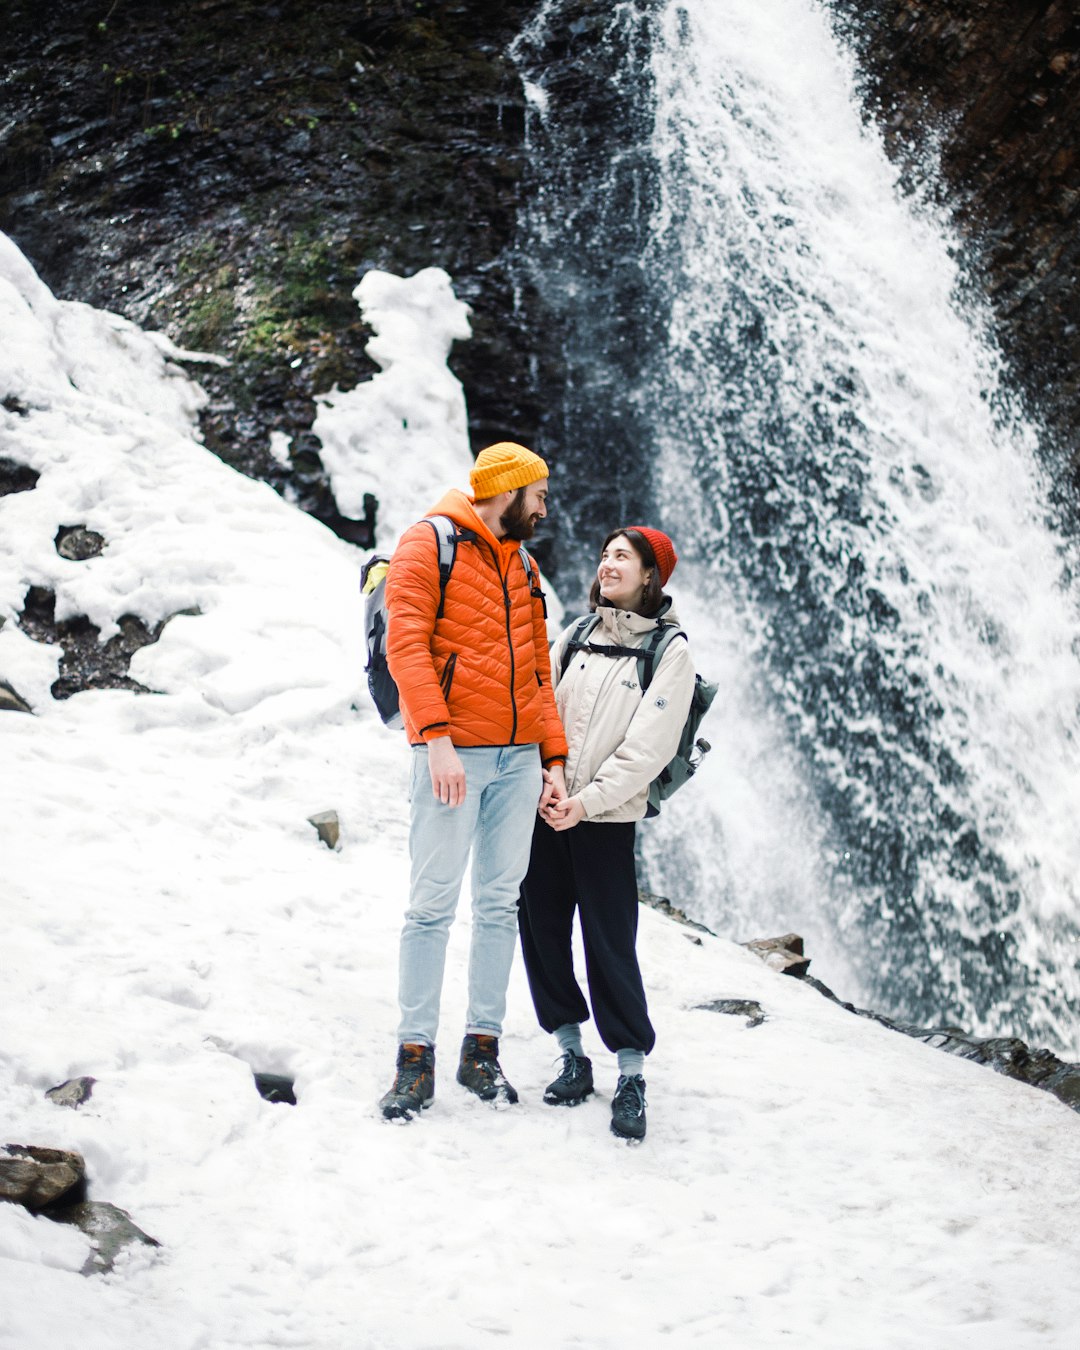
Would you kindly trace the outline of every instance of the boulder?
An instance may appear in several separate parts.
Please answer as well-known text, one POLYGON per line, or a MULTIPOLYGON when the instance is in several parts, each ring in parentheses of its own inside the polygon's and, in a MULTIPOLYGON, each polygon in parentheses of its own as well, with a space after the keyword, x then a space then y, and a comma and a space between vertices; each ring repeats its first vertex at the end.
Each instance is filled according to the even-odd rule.
POLYGON ((34 1211, 41 1210, 85 1184, 85 1162, 78 1153, 35 1146, 9 1144, 0 1149, 0 1200, 18 1204, 34 1211))
POLYGON ((314 814, 307 820, 315 828, 319 838, 330 850, 337 850, 340 839, 340 822, 336 811, 328 810, 314 814))
POLYGON ((758 956, 772 969, 784 974, 798 977, 805 976, 811 961, 804 956, 803 938, 793 933, 789 933, 779 937, 753 940, 744 944, 746 948, 758 956))
POLYGON ((63 1208, 52 1216, 56 1221, 76 1226, 88 1236, 91 1242, 91 1252, 81 1270, 82 1275, 105 1274, 112 1270, 120 1253, 128 1247, 137 1244, 160 1248, 160 1243, 137 1227, 127 1212, 109 1203, 83 1201, 63 1208))
POLYGON ((56 1104, 69 1107, 76 1108, 89 1100, 96 1080, 89 1076, 82 1076, 62 1083, 47 1090, 45 1096, 56 1104))

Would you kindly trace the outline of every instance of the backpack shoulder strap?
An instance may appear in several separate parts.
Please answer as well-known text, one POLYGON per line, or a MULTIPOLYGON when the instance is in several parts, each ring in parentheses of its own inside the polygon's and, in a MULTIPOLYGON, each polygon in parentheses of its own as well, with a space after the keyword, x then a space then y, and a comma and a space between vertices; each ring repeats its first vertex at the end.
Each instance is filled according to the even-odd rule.
POLYGON ((540 599, 543 610, 543 614, 545 621, 548 616, 546 597, 541 587, 538 566, 523 544, 518 548, 518 554, 524 568, 532 599, 540 599))
POLYGON ((643 694, 648 688, 663 655, 671 641, 676 637, 681 637, 688 641, 687 634, 673 625, 665 624, 655 628, 641 649, 638 658, 638 678, 643 694))
POLYGON ((449 517, 442 514, 423 518, 434 530, 437 541, 440 596, 436 619, 442 618, 444 614, 446 588, 456 559, 457 547, 459 538, 471 537, 471 532, 460 530, 456 523, 449 517))
POLYGON ((580 650, 587 645, 587 638, 599 622, 599 616, 593 612, 578 619, 562 653, 560 668, 560 679, 565 674, 575 650, 580 650))

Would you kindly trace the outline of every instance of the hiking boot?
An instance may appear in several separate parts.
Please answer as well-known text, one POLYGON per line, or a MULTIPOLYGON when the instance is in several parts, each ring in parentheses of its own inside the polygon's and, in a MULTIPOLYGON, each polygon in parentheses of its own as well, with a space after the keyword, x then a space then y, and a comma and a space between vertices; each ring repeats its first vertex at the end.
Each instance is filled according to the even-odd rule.
POLYGON ((612 1104, 611 1131, 620 1138, 639 1142, 646 1135, 645 1092, 645 1081, 641 1075, 626 1076, 620 1075, 612 1104))
POLYGON ((518 1094, 505 1078, 498 1061, 498 1037, 491 1035, 480 1035, 466 1034, 462 1044, 460 1061, 457 1073, 457 1081, 484 1101, 491 1102, 496 1105, 518 1103, 518 1094))
POLYGON ((581 1103, 594 1092, 591 1060, 570 1050, 566 1050, 562 1057, 562 1067, 557 1077, 545 1089, 543 1099, 546 1104, 573 1106, 581 1103))
POLYGON ((399 1046, 395 1078, 392 1087, 381 1099, 379 1105, 382 1114, 387 1120, 402 1119, 408 1121, 422 1109, 430 1106, 434 1095, 434 1048, 419 1044, 404 1043, 399 1046))

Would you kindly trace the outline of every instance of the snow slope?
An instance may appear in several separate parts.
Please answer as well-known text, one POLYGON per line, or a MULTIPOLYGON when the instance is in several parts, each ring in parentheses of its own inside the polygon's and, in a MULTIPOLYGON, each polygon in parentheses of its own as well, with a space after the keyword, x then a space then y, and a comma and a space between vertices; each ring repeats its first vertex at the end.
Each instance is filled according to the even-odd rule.
MULTIPOLYGON (((264 1350, 472 1350, 476 1347, 913 1347, 1075 1347, 1080 1307, 1075 1181, 1080 1169, 1080 1120, 1055 1099, 856 1019, 722 939, 702 937, 644 910, 640 946, 659 1042, 649 1065, 649 1137, 639 1149, 617 1144, 606 1129, 614 1066, 590 1030, 601 1096, 572 1112, 542 1106, 555 1048, 535 1027, 520 965, 515 966, 502 1060, 523 1102, 496 1113, 452 1082, 463 1009, 468 915, 452 931, 435 1107, 410 1126, 385 1125, 374 1110, 393 1065, 397 939, 406 889, 406 747, 378 722, 361 690, 356 551, 201 449, 193 430, 200 394, 157 343, 117 318, 53 299, 10 244, 0 240, 1 392, 27 410, 0 413, 0 453, 41 471, 36 489, 0 500, 0 670, 39 714, 3 716, 0 1103, 3 1140, 77 1149, 86 1156, 93 1198, 123 1206, 163 1247, 132 1252, 109 1277, 81 1277, 88 1241, 78 1232, 0 1205, 0 1346, 5 1350, 264 1350), (88 693, 52 701, 57 652, 29 641, 12 622, 30 583, 56 589, 58 614, 88 613, 107 635, 122 612, 153 621, 194 606, 137 656, 131 673, 160 694, 88 693), (67 563, 52 546, 58 526, 80 522, 110 541, 101 558, 67 563), (52 1105, 44 1089, 78 1073, 97 1077, 92 1101, 75 1112, 52 1105), (295 1075, 299 1105, 270 1105, 255 1093, 253 1070, 295 1075), (694 1008, 720 996, 759 999, 768 1016, 761 1026, 694 1008), (306 817, 333 807, 344 822, 339 852, 321 846, 306 817)), ((410 310, 449 345, 464 321, 448 283, 421 273, 422 282, 380 286, 380 331, 395 373, 387 397, 426 408, 418 438, 379 408, 380 376, 358 397, 406 486, 392 520, 412 519, 468 468, 460 406, 444 381, 432 413, 429 346, 409 365, 409 332, 387 314, 410 310)), ((346 453, 357 397, 337 399, 322 429, 341 474, 357 474, 346 453)))

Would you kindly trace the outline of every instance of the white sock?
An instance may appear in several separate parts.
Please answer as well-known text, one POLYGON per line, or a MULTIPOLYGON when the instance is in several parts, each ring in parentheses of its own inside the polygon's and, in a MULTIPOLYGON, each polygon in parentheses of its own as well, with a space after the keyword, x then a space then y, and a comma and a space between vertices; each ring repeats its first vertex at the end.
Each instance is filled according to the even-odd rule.
POLYGON ((554 1034, 560 1047, 563 1052, 571 1051, 579 1057, 583 1057, 583 1049, 579 1024, 564 1024, 555 1030, 554 1034))
POLYGON ((617 1057, 619 1074, 626 1077, 643 1076, 645 1060, 645 1053, 641 1051, 632 1049, 620 1049, 617 1053, 617 1057))

